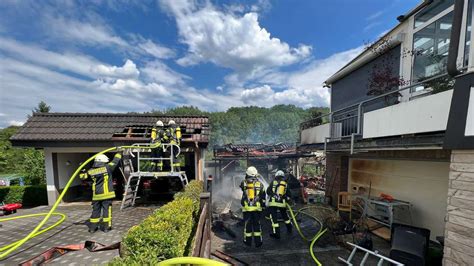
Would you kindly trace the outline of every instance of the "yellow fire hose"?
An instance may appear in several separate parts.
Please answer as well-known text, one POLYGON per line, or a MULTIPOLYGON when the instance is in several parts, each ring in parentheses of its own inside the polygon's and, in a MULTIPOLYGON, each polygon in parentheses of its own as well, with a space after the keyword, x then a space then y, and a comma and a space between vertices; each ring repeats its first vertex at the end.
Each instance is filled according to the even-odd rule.
MULTIPOLYGON (((48 231, 62 223, 66 218, 66 215, 65 215, 61 213, 52 213, 52 215, 59 216, 60 216, 60 218, 57 222, 50 226, 42 230, 35 233, 32 237, 32 238, 37 236, 48 231)), ((45 216, 49 213, 40 213, 36 214, 33 214, 18 216, 7 218, 0 219, 0 222, 2 222, 19 219, 34 217, 41 216, 45 216)), ((17 241, 7 245, 0 248, 0 252, 1 252, 15 245, 22 240, 17 241)))
MULTIPOLYGON (((302 239, 308 242, 310 242, 310 248, 309 246, 311 256, 312 258, 318 266, 322 265, 316 257, 313 250, 314 245, 319 238, 327 231, 327 228, 323 230, 323 223, 317 218, 303 211, 310 208, 315 208, 311 206, 310 206, 302 208, 296 211, 296 215, 295 213, 289 204, 286 204, 286 206, 295 226, 299 235, 300 235, 302 239), (301 213, 313 219, 320 224, 319 230, 318 231, 313 237, 309 238, 304 235, 296 219, 296 216, 301 213)), ((327 208, 321 207, 316 207, 318 208, 322 208, 326 209, 327 208)))
POLYGON ((63 214, 54 212, 56 209, 75 178, 84 167, 98 156, 98 155, 118 150, 138 148, 157 148, 162 144, 158 142, 150 145, 145 143, 144 146, 126 146, 112 147, 104 150, 92 156, 80 165, 72 175, 61 193, 49 212, 47 213, 35 214, 1 219, 0 222, 5 221, 11 220, 45 215, 42 221, 26 236, 22 239, 15 242, 7 245, 0 248, 0 252, 5 251, 0 254, 0 260, 4 259, 15 250, 17 249, 30 239, 48 231, 62 223, 65 219, 66 216, 63 214), (62 218, 57 222, 51 226, 42 230, 40 230, 49 219, 53 215, 60 215, 62 218))
POLYGON ((228 264, 210 259, 203 258, 197 257, 176 257, 178 258, 174 258, 163 261, 158 263, 158 266, 164 266, 185 265, 200 265, 219 266, 223 266, 228 265, 228 264))
MULTIPOLYGON (((90 157, 78 167, 72 175, 61 193, 49 212, 47 213, 33 214, 0 219, 0 222, 10 221, 11 220, 41 216, 45 216, 41 222, 24 238, 13 243, 7 245, 0 248, 0 252, 5 251, 0 254, 0 260, 2 260, 29 240, 48 231, 62 223, 66 217, 64 214, 54 212, 72 183, 81 170, 96 157, 101 154, 118 150, 138 148, 158 148, 162 143, 155 143, 155 144, 143 146, 126 146, 112 147, 104 150, 90 157), (54 215, 62 217, 54 224, 44 229, 40 230, 53 214, 54 215)), ((298 232, 305 241, 311 241, 310 248, 311 256, 318 266, 321 264, 314 255, 313 248, 315 243, 328 229, 322 229, 322 223, 317 218, 306 213, 304 213, 304 209, 310 208, 306 207, 298 210, 296 216, 300 213, 307 215, 317 221, 321 225, 317 234, 309 240, 303 233, 297 222, 296 217, 291 207, 287 203, 287 208, 298 232)), ((182 257, 180 258, 174 258, 158 263, 164 266, 182 264, 211 265, 214 266, 227 265, 217 261, 202 258, 190 257, 182 257)))

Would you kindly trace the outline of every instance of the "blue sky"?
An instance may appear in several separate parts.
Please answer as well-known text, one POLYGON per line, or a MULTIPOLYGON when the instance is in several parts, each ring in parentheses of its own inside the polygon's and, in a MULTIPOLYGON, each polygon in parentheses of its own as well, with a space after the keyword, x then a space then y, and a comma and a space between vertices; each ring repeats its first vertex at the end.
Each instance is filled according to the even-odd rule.
POLYGON ((293 104, 304 107, 327 106, 330 97, 328 89, 322 86, 323 81, 359 53, 368 41, 372 41, 397 24, 396 17, 416 6, 420 2, 413 0, 329 0, 309 1, 297 0, 193 1, 178 0, 118 1, 109 0, 81 1, 7 1, 0 1, 0 127, 22 124, 31 110, 39 101, 44 100, 57 112, 139 112, 185 105, 193 105, 209 111, 225 110, 231 106, 293 104))

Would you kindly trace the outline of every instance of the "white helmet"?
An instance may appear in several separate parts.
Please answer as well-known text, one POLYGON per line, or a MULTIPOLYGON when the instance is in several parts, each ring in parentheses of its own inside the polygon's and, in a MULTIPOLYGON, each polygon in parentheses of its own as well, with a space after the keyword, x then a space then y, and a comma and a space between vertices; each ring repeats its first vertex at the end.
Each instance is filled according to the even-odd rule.
POLYGON ((283 177, 285 176, 285 175, 283 171, 282 170, 278 170, 275 175, 276 177, 280 177, 278 176, 283 177))
POLYGON ((159 127, 163 127, 164 125, 164 123, 160 120, 159 119, 156 123, 156 126, 159 127))
POLYGON ((249 166, 246 172, 247 177, 248 176, 255 177, 258 175, 258 171, 257 170, 254 166, 249 166))
POLYGON ((170 120, 168 123, 168 125, 175 125, 176 124, 174 120, 170 120))
POLYGON ((109 158, 105 155, 103 154, 99 154, 101 155, 96 156, 94 161, 98 163, 107 163, 109 162, 109 158))

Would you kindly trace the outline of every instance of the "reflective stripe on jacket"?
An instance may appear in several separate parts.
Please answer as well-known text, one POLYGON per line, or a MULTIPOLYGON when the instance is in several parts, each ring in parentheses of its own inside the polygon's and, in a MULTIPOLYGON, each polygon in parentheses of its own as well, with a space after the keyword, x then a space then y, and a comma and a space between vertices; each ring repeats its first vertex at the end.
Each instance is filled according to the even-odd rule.
POLYGON ((80 179, 85 179, 90 176, 93 182, 92 187, 93 192, 93 196, 92 200, 97 201, 116 198, 115 192, 113 187, 113 183, 112 174, 115 169, 118 165, 122 157, 118 152, 110 163, 100 166, 91 168, 87 172, 80 175, 80 179))
POLYGON ((240 186, 243 192, 243 195, 241 200, 242 210, 244 212, 258 211, 262 211, 262 207, 265 207, 265 200, 266 196, 264 188, 262 183, 255 178, 248 178, 241 182, 240 186))
POLYGON ((288 192, 288 184, 286 181, 279 179, 275 179, 268 188, 267 191, 268 196, 269 194, 269 201, 268 206, 285 208, 286 206, 286 202, 289 197, 288 192))

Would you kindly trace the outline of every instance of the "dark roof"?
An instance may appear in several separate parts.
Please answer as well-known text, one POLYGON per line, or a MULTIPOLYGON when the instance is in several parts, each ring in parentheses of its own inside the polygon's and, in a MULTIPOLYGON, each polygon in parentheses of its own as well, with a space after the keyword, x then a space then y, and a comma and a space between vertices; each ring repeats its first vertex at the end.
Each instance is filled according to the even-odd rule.
POLYGON ((43 147, 42 144, 53 142, 57 143, 70 142, 82 142, 86 141, 99 142, 133 142, 148 141, 150 136, 151 129, 157 120, 162 120, 166 124, 169 120, 173 120, 179 125, 182 130, 183 137, 182 142, 203 143, 207 144, 209 140, 210 127, 208 117, 204 116, 170 116, 146 114, 95 113, 35 113, 18 131, 11 139, 14 146, 26 146, 43 147))

